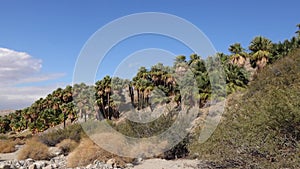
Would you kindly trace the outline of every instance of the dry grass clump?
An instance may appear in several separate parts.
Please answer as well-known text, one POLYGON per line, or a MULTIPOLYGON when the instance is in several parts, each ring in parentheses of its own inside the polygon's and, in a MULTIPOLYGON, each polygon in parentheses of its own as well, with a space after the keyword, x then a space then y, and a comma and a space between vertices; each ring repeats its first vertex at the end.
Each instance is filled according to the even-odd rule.
POLYGON ((85 138, 83 139, 82 139, 78 147, 72 152, 70 154, 68 157, 67 162, 67 166, 70 167, 83 166, 93 162, 96 159, 101 155, 97 152, 101 149, 90 140, 85 138))
POLYGON ((0 153, 10 153, 16 151, 15 144, 16 146, 17 142, 10 139, 6 140, 0 140, 0 153))
POLYGON ((93 161, 98 160, 104 162, 105 162, 109 159, 110 159, 114 158, 118 166, 123 166, 127 163, 131 161, 133 159, 125 158, 121 158, 106 151, 102 149, 98 146, 91 140, 87 138, 83 138, 80 143, 78 147, 74 148, 76 149, 70 153, 67 159, 67 167, 72 167, 85 166, 89 164, 95 162, 93 161))
POLYGON ((50 154, 48 150, 48 147, 44 144, 39 141, 38 138, 34 138, 27 140, 27 141, 24 147, 20 152, 18 155, 18 159, 21 160, 28 159, 26 158, 31 158, 35 160, 45 160, 50 158, 50 154))
POLYGON ((57 147, 61 149, 64 155, 67 155, 75 149, 78 145, 79 144, 75 141, 70 139, 66 139, 62 141, 56 145, 57 147))

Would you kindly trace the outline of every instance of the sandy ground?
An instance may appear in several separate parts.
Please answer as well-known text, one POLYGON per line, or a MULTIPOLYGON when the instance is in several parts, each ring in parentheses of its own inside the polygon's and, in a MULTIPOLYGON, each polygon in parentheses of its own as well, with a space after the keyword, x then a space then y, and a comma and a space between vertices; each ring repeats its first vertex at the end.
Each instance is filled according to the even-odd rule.
MULTIPOLYGON (((138 165, 137 165, 130 169, 198 169, 204 167, 205 165, 204 163, 198 160, 192 160, 184 159, 174 160, 154 159, 148 159, 143 161, 138 165)), ((18 151, 11 153, 1 154, 0 152, 0 161, 13 160, 17 159, 17 156, 20 150, 20 148, 18 151)))
POLYGON ((21 146, 18 150, 12 153, 7 153, 3 154, 5 153, 0 153, 0 161, 4 161, 13 160, 17 159, 18 155, 19 151, 20 153, 21 148, 21 146))
POLYGON ((138 165, 133 167, 133 169, 198 169, 203 167, 204 165, 204 163, 198 160, 189 160, 185 159, 173 160, 155 159, 149 159, 142 162, 142 163, 138 165))

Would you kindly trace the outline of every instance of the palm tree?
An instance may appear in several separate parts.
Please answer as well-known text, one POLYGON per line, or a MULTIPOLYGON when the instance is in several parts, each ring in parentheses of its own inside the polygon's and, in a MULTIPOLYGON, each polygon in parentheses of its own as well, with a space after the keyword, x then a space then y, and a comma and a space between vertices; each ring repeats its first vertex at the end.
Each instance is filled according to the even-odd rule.
POLYGON ((132 83, 129 83, 128 86, 129 93, 131 101, 132 106, 134 106, 134 89, 132 83))
POLYGON ((298 38, 300 38, 300 23, 296 25, 298 29, 295 33, 298 34, 298 38))
POLYGON ((65 103, 71 102, 72 100, 72 87, 68 85, 69 86, 65 86, 67 87, 63 90, 62 98, 62 101, 65 103))
POLYGON ((230 94, 238 90, 245 88, 249 81, 248 82, 248 77, 246 71, 244 70, 245 69, 237 66, 238 65, 227 64, 224 68, 226 75, 226 90, 227 94, 230 94))
POLYGON ((190 59, 188 63, 190 69, 191 69, 195 76, 196 77, 202 73, 206 71, 205 61, 202 59, 201 58, 201 57, 195 54, 192 54, 190 57, 190 59))
POLYGON ((104 86, 104 91, 107 98, 107 103, 105 108, 107 112, 106 117, 110 119, 111 116, 109 115, 111 114, 110 109, 110 102, 111 86, 111 80, 112 80, 110 76, 105 76, 103 80, 104 86))
POLYGON ((0 115, 0 133, 4 133, 10 131, 11 129, 9 125, 11 121, 10 120, 6 114, 4 117, 1 117, 0 115))
POLYGON ((66 103, 63 103, 61 107, 61 108, 63 115, 63 123, 64 129, 66 126, 66 124, 67 114, 69 110, 67 109, 69 108, 66 103))
POLYGON ((176 57, 175 60, 175 66, 177 62, 178 63, 186 62, 186 57, 184 55, 180 55, 176 57))
MULTIPOLYGON (((104 99, 105 101, 104 96, 105 98, 104 92, 105 94, 104 89, 104 83, 103 83, 104 81, 102 80, 100 80, 96 82, 95 87, 97 92, 96 95, 96 99, 97 99, 96 101, 99 107, 99 109, 104 119, 105 117, 106 119, 105 108, 105 104, 104 99)), ((103 118, 98 118, 101 119, 103 118)))
POLYGON ((226 64, 226 62, 227 64, 230 57, 227 55, 223 53, 217 53, 216 55, 218 59, 219 57, 219 61, 220 60, 222 65, 226 64))
POLYGON ((271 55, 271 51, 273 46, 272 41, 264 37, 260 36, 257 37, 255 37, 251 42, 249 48, 252 52, 251 54, 252 54, 251 60, 255 63, 254 66, 257 66, 258 70, 260 70, 264 67, 265 67, 268 62, 269 59, 271 55))
POLYGON ((244 51, 244 50, 241 45, 240 43, 236 43, 232 45, 231 44, 228 50, 231 52, 230 61, 230 63, 238 65, 240 67, 244 66, 246 59, 247 55, 244 51))
POLYGON ((209 78, 208 73, 209 72, 203 72, 197 76, 196 79, 199 91, 199 93, 197 97, 199 100, 199 108, 203 107, 207 101, 210 97, 211 93, 211 87, 209 78))

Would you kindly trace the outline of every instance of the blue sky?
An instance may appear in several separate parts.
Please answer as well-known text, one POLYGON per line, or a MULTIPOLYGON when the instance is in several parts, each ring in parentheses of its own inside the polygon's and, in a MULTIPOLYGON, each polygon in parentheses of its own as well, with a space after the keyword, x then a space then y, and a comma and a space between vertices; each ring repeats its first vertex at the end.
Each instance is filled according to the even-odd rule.
MULTIPOLYGON (((284 1, 270 0, 263 1, 255 0, 248 1, 230 0, 219 1, 215 0, 206 1, 194 0, 187 1, 171 0, 130 0, 126 1, 116 0, 104 1, 89 0, 85 1, 73 0, 47 0, 43 1, 33 0, 18 1, 14 0, 1 0, 0 5, 0 48, 8 49, 9 51, 2 50, 2 56, 8 56, 5 58, 16 58, 23 56, 22 71, 8 76, 4 71, 9 69, 3 67, 0 85, 1 89, 0 100, 0 109, 13 109, 28 106, 34 99, 44 96, 57 87, 72 83, 73 70, 79 53, 90 36, 106 24, 118 18, 131 14, 145 12, 161 12, 175 15, 187 20, 202 30, 212 43, 217 51, 227 53, 228 46, 238 41, 246 48, 255 36, 260 35, 267 37, 276 42, 292 37, 296 29, 296 24, 300 23, 300 15, 299 11, 300 1, 296 0, 288 0, 284 1)), ((99 69, 98 78, 113 71, 116 65, 110 64, 114 61, 113 57, 124 57, 144 48, 160 48, 171 52, 176 55, 190 55, 191 51, 179 43, 163 37, 151 36, 146 36, 142 38, 138 37, 129 39, 110 52, 99 69)), ((14 67, 17 62, 0 61, 14 67)))

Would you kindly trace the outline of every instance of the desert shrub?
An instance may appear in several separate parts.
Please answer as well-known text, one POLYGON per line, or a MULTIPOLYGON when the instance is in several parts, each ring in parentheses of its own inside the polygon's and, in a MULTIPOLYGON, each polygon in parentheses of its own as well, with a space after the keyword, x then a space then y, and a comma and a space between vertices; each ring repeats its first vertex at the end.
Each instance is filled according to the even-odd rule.
POLYGON ((67 167, 72 167, 85 166, 92 163, 96 160, 100 161, 105 162, 109 159, 115 158, 113 159, 115 159, 118 166, 123 166, 127 163, 132 161, 132 159, 126 158, 121 158, 102 149, 98 146, 91 140, 87 138, 83 138, 80 142, 79 146, 76 147, 75 150, 70 153, 67 159, 67 167))
POLYGON ((186 136, 185 138, 176 145, 169 150, 163 153, 162 157, 165 159, 172 160, 170 159, 184 158, 188 156, 189 154, 188 146, 190 143, 190 136, 186 136))
MULTIPOLYGON (((163 114, 155 120, 148 123, 139 123, 128 120, 127 119, 117 124, 109 124, 119 132, 127 136, 135 138, 147 138, 152 137, 152 138, 156 137, 158 142, 157 144, 153 139, 153 144, 145 143, 139 146, 137 151, 143 150, 146 156, 153 156, 151 155, 157 156, 156 147, 160 147, 166 150, 164 153, 158 156, 161 158, 170 159, 182 158, 188 156, 189 152, 188 148, 187 148, 190 140, 190 136, 187 136, 180 141, 180 142, 170 149, 169 150, 170 145, 174 145, 175 142, 179 139, 178 136, 182 136, 187 133, 178 133, 187 131, 191 125, 191 121, 196 117, 192 113, 186 114, 184 118, 177 119, 179 115, 175 109, 170 111, 168 114, 163 114), (167 131, 168 131, 169 136, 162 138, 160 134, 167 131), (172 130, 169 130, 171 126, 172 126, 172 130), (155 148, 152 146, 156 144, 155 148)), ((126 150, 129 152, 134 151, 136 147, 131 150, 126 150)), ((125 150, 125 148, 122 149, 125 150)))
POLYGON ((156 135, 158 135, 167 130, 174 122, 175 121, 172 115, 170 114, 166 114, 168 115, 162 115, 157 119, 151 122, 147 123, 140 123, 128 120, 127 119, 123 122, 113 126, 117 131, 125 135, 132 137, 139 138, 143 138, 150 137, 156 135))
POLYGON ((64 129, 61 129, 50 131, 41 135, 40 138, 41 142, 49 146, 54 146, 60 142, 65 139, 69 139, 73 140, 77 142, 79 142, 79 141, 84 134, 83 135, 83 131, 80 125, 81 124, 75 124, 68 127, 64 129))
POLYGON ((67 166, 70 167, 84 166, 91 163, 99 157, 100 157, 100 154, 98 154, 98 151, 101 149, 90 140, 88 139, 82 139, 82 140, 77 148, 72 152, 70 154, 68 157, 67 162, 67 166))
POLYGON ((3 134, 0 134, 0 140, 4 140, 8 139, 7 135, 3 134))
POLYGON ((15 144, 16 146, 17 142, 13 140, 9 139, 4 139, 6 140, 0 140, 0 153, 10 153, 16 151, 15 144))
MULTIPOLYGON (((29 136, 28 138, 20 137, 14 137, 16 138, 12 138, 11 137, 12 141, 13 139, 16 145, 24 145, 25 144, 27 139, 29 139, 29 136)), ((31 137, 30 136, 30 138, 31 138, 31 137)))
POLYGON ((62 151, 64 155, 67 155, 68 154, 75 149, 78 145, 79 144, 75 141, 70 139, 66 139, 62 141, 55 146, 59 147, 62 151))
POLYGON ((40 142, 38 138, 34 137, 34 138, 27 140, 26 144, 25 145, 20 151, 18 155, 18 159, 23 160, 29 158, 31 158, 35 160, 46 160, 50 158, 50 154, 48 150, 48 147, 44 144, 40 142))

